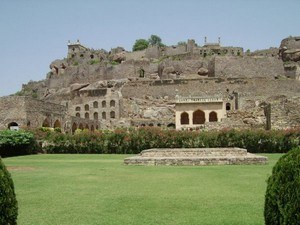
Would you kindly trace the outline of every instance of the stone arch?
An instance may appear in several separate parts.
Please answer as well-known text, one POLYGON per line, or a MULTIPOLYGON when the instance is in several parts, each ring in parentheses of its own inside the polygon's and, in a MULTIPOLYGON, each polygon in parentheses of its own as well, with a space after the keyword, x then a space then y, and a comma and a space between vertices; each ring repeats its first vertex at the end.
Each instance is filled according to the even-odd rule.
POLYGON ((102 112, 102 119, 105 120, 106 118, 106 112, 102 112))
POLYGON ((105 108, 106 106, 106 101, 102 101, 102 108, 105 108))
POLYGON ((72 133, 74 134, 77 128, 77 124, 74 122, 72 126, 72 133))
POLYGON ((79 129, 83 130, 84 128, 82 123, 79 124, 79 129))
POLYGON ((86 104, 85 104, 84 108, 85 106, 85 111, 88 111, 89 110, 89 106, 90 105, 86 104))
POLYGON ((185 124, 189 124, 189 114, 187 112, 183 112, 182 114, 181 112, 180 121, 182 125, 185 124))
POLYGON ((89 119, 89 113, 87 111, 85 114, 85 119, 89 119))
POLYGON ((81 109, 78 105, 75 109, 75 111, 80 111, 81 109))
POLYGON ((53 127, 56 128, 61 128, 61 122, 57 119, 54 123, 53 127))
POLYGON ((91 131, 93 132, 95 130, 94 125, 91 125, 91 131))
POLYGON ((175 130, 175 126, 176 127, 174 123, 170 123, 166 126, 169 128, 174 128, 175 130))
POLYGON ((110 118, 113 118, 114 120, 115 116, 115 111, 111 111, 110 114, 110 118))
POLYGON ((230 103, 226 103, 226 111, 230 111, 231 109, 231 104, 230 103))
POLYGON ((139 71, 139 76, 140 78, 144 78, 145 76, 145 71, 142 67, 139 71))
POLYGON ((110 107, 115 107, 115 100, 111 100, 110 103, 110 107))
POLYGON ((80 118, 80 113, 76 113, 76 117, 80 118))
POLYGON ((42 124, 42 127, 50 127, 50 122, 48 118, 45 118, 45 119, 42 124))
POLYGON ((19 127, 18 123, 14 122, 10 122, 8 125, 8 129, 19 129, 19 127))
POLYGON ((98 103, 99 102, 95 101, 93 103, 93 108, 98 108, 98 103))
POLYGON ((85 129, 89 130, 89 125, 87 123, 85 126, 85 129))
POLYGON ((94 120, 98 120, 98 112, 96 112, 93 114, 94 120))
POLYGON ((205 113, 201 110, 197 110, 193 112, 193 124, 204 124, 205 122, 205 113))
POLYGON ((214 111, 213 111, 209 113, 209 122, 217 122, 218 120, 218 116, 216 112, 214 111))

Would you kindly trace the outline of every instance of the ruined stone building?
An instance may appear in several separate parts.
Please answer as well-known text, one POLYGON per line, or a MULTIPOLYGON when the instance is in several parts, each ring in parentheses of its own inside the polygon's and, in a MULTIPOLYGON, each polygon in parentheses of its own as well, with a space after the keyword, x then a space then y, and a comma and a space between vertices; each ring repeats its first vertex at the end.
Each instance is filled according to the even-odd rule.
POLYGON ((15 95, 0 98, 0 129, 11 127, 39 127, 43 126, 59 128, 65 132, 73 132, 77 129, 112 129, 117 127, 142 126, 156 126, 181 129, 264 128, 282 129, 299 126, 300 122, 300 69, 300 37, 288 37, 282 41, 279 48, 274 47, 253 52, 248 51, 244 52, 243 48, 222 46, 219 38, 217 43, 208 43, 206 38, 202 47, 192 39, 174 46, 151 46, 141 51, 130 52, 121 47, 114 48, 109 51, 88 48, 77 41, 73 43, 68 42, 68 50, 66 58, 53 61, 50 65, 50 70, 45 79, 23 85, 22 90, 15 95))

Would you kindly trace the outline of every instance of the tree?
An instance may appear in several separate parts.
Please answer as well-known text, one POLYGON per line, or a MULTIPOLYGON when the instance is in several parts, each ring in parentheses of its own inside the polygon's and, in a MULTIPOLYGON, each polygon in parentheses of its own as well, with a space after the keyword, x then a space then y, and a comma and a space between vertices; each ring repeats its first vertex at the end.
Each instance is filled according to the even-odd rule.
POLYGON ((151 35, 149 39, 148 40, 150 45, 154 45, 163 46, 165 45, 163 44, 161 38, 159 36, 155 35, 151 35))
POLYGON ((17 220, 18 210, 17 202, 14 190, 14 185, 10 175, 5 166, 2 162, 0 157, 0 224, 3 225, 15 225, 17 224, 17 220))
POLYGON ((137 51, 146 49, 149 45, 149 42, 147 40, 143 39, 137 39, 135 42, 134 46, 133 44, 133 51, 137 51))
POLYGON ((285 155, 280 158, 272 170, 272 174, 268 180, 268 183, 265 198, 265 207, 264 211, 265 223, 267 225, 299 225, 300 217, 300 152, 300 147, 291 150, 285 155))

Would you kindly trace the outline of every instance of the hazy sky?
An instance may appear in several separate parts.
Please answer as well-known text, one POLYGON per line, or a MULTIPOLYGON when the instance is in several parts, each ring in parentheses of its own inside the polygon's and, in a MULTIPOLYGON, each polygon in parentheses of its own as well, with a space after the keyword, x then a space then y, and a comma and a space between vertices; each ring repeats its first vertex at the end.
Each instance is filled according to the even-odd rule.
POLYGON ((26 83, 31 80, 35 81, 45 79, 50 63, 56 59, 65 57, 67 53, 67 44, 68 40, 74 41, 80 39, 81 43, 91 48, 109 50, 114 47, 123 46, 127 50, 131 50, 136 39, 147 38, 152 34, 156 34, 160 36, 165 44, 170 45, 193 38, 199 45, 203 45, 204 36, 208 36, 208 42, 216 42, 220 35, 222 45, 238 46, 253 50, 279 46, 282 39, 290 35, 295 36, 300 34, 300 0, 186 0, 153 0, 149 1, 135 0, 47 0, 0 0, 0 96, 12 94, 21 89, 22 83, 26 83))

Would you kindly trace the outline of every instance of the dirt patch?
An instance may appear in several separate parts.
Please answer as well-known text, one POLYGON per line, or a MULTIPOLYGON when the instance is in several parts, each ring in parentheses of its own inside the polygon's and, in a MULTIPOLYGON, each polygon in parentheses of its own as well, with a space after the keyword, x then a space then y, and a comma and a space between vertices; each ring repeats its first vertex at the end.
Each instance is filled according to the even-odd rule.
POLYGON ((8 171, 30 171, 38 169, 34 167, 29 167, 15 166, 7 166, 8 171))

